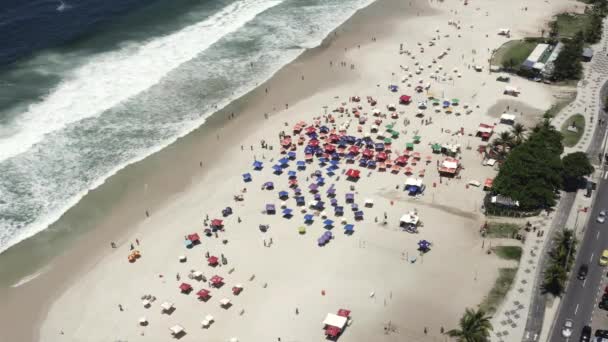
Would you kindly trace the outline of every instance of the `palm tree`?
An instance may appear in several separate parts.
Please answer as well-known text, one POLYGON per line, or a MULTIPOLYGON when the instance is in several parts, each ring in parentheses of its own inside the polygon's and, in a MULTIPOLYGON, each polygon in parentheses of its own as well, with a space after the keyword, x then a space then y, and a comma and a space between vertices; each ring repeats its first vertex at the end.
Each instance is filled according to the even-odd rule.
POLYGON ((525 138, 527 129, 526 129, 524 125, 520 123, 515 123, 512 128, 512 134, 515 140, 515 144, 518 145, 522 143, 525 138))
POLYGON ((491 317, 486 315, 484 311, 480 309, 475 310, 467 308, 459 323, 459 329, 453 329, 447 332, 448 335, 455 338, 460 342, 484 342, 489 340, 490 332, 493 328, 490 321, 491 317))
POLYGON ((514 146, 514 139, 513 135, 509 132, 508 131, 504 131, 499 134, 497 138, 495 138, 492 144, 496 151, 496 147, 500 147, 497 152, 500 157, 498 158, 503 160, 506 156, 508 149, 514 146))
POLYGON ((555 296, 560 296, 563 292, 565 288, 565 283, 567 279, 567 273, 562 264, 554 263, 554 262, 549 266, 548 266, 544 273, 544 277, 542 287, 544 291, 552 294, 555 296))

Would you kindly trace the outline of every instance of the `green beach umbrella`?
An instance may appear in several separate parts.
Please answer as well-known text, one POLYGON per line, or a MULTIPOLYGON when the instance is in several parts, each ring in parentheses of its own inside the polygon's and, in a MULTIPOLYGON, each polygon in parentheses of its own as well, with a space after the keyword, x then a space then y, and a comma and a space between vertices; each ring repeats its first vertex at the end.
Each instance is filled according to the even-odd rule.
POLYGON ((413 138, 415 143, 416 143, 420 142, 421 138, 421 136, 414 136, 413 138))
POLYGON ((451 100, 452 104, 458 104, 459 103, 459 99, 455 98, 454 98, 451 100))
POLYGON ((436 143, 431 146, 433 151, 436 152, 440 152, 441 150, 441 145, 436 143))
POLYGON ((390 144, 392 143, 392 139, 390 138, 385 138, 384 141, 385 144, 390 144))
POLYGON ((392 122, 391 124, 387 124, 385 127, 388 129, 392 129, 391 130, 394 128, 394 124, 392 122))
POLYGON ((412 150, 414 147, 414 143, 406 143, 406 148, 412 150))
POLYGON ((397 139, 399 137, 399 133, 395 131, 392 132, 392 137, 393 139, 397 139))

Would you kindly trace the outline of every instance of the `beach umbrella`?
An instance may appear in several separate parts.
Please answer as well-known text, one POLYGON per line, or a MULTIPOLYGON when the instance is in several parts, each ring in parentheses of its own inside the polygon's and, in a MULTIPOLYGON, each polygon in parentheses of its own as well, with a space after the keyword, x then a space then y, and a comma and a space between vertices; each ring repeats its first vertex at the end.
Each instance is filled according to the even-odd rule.
POLYGON ((305 234, 306 232, 306 228, 304 226, 300 226, 298 229, 299 234, 305 234))
POLYGON ((415 143, 419 143, 421 139, 421 136, 414 136, 413 139, 415 143))
POLYGON ((406 143, 406 148, 410 150, 414 149, 414 143, 406 143))

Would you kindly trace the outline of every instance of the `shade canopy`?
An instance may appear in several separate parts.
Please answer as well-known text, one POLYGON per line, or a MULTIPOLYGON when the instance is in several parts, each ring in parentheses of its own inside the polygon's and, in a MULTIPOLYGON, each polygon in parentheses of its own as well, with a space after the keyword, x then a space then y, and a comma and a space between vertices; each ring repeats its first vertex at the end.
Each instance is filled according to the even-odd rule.
POLYGON ((343 329, 347 322, 347 317, 339 316, 335 314, 331 313, 328 313, 324 321, 323 322, 324 325, 329 326, 335 327, 339 329, 343 329))

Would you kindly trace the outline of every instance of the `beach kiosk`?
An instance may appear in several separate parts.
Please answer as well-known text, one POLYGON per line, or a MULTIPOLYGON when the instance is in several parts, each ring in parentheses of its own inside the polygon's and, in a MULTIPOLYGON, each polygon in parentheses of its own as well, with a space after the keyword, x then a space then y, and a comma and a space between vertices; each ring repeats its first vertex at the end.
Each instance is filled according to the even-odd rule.
POLYGON ((494 126, 482 123, 478 126, 478 129, 476 135, 477 136, 481 137, 482 141, 488 141, 492 135, 493 133, 494 126))
POLYGON ((423 192, 424 190, 424 186, 422 180, 416 178, 410 177, 405 181, 405 185, 404 188, 406 192, 407 190, 410 196, 414 196, 423 192))
POLYGON ((401 227, 405 230, 411 232, 417 232, 417 226, 419 222, 419 218, 417 214, 417 213, 412 211, 405 214, 401 217, 400 222, 400 227, 401 227))
POLYGON ((329 337, 334 339, 338 337, 346 326, 348 319, 347 317, 336 315, 337 314, 328 313, 323 323, 325 331, 325 335, 329 337))
POLYGON ((459 171, 460 167, 460 165, 459 160, 454 158, 449 157, 445 159, 444 159, 442 163, 438 169, 439 174, 442 176, 449 177, 453 177, 457 175, 459 171))
POLYGON ((500 118, 500 123, 508 125, 513 125, 515 122, 516 117, 514 114, 510 114, 507 113, 503 114, 502 114, 500 118))

